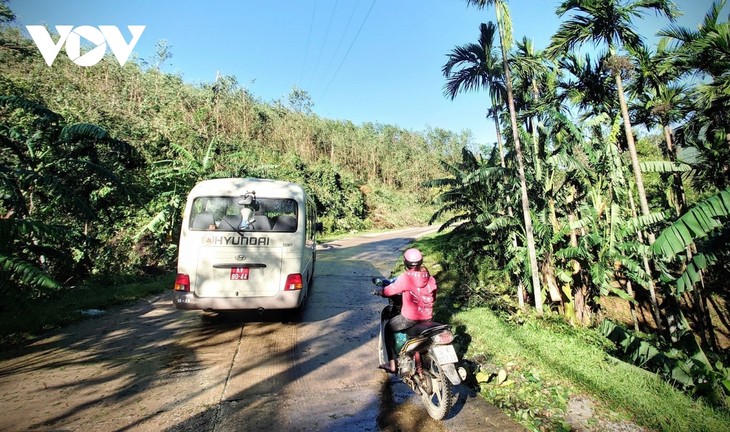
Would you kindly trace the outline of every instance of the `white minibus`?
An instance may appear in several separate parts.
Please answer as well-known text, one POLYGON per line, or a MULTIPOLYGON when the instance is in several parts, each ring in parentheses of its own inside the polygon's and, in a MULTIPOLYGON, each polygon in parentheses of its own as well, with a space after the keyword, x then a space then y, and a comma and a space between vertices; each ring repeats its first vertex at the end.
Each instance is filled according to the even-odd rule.
POLYGON ((296 309, 301 306, 309 291, 313 276, 316 257, 316 211, 313 201, 298 184, 275 180, 245 178, 227 178, 201 181, 189 193, 184 211, 179 245, 177 274, 174 286, 174 304, 178 309, 215 311, 240 310, 296 309))

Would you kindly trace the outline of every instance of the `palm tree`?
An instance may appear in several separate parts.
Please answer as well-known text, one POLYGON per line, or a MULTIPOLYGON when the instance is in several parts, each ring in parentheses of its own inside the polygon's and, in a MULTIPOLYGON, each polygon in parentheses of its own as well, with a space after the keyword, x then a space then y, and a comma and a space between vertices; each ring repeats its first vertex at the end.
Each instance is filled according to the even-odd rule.
POLYGON ((683 75, 697 75, 701 80, 692 94, 692 105, 696 108, 689 112, 687 123, 677 130, 677 134, 685 146, 694 146, 700 152, 699 172, 697 185, 700 190, 706 190, 710 184, 724 189, 730 185, 730 172, 727 168, 730 164, 730 139, 730 120, 728 116, 730 109, 730 73, 730 23, 719 21, 720 14, 726 3, 722 0, 714 2, 697 30, 673 26, 658 33, 677 41, 677 49, 672 52, 671 67, 675 68, 683 75))
POLYGON ((477 90, 481 88, 486 89, 489 95, 491 104, 490 115, 494 119, 497 141, 503 168, 505 167, 504 160, 504 152, 499 119, 499 107, 507 97, 500 62, 500 58, 495 46, 495 38, 496 26, 491 22, 480 24, 480 35, 478 43, 471 43, 454 48, 448 56, 448 60, 442 68, 443 75, 448 79, 444 87, 444 94, 453 100, 460 92, 477 90))
POLYGON ((480 9, 490 6, 495 6, 501 46, 508 105, 509 109, 513 141, 521 192, 521 200, 525 233, 535 306, 538 314, 542 314, 543 303, 532 222, 530 212, 530 204, 524 165, 524 156, 521 147, 511 80, 508 56, 507 54, 512 43, 511 21, 506 0, 466 0, 468 6, 473 5, 480 9))
POLYGON ((622 48, 638 49, 643 43, 641 38, 635 31, 632 24, 632 18, 642 18, 645 9, 652 9, 667 16, 672 21, 678 14, 676 7, 670 0, 660 0, 649 2, 642 1, 624 2, 620 0, 566 0, 557 8, 557 15, 562 16, 572 10, 575 14, 567 21, 562 24, 552 39, 548 51, 553 57, 562 52, 570 52, 587 42, 592 42, 596 45, 606 44, 613 58, 606 63, 615 79, 624 125, 624 129, 632 162, 642 214, 646 215, 650 213, 637 153, 627 104, 623 88, 622 72, 627 68, 627 62, 615 54, 622 48))
POLYGON ((612 97, 615 93, 615 87, 612 81, 602 68, 603 56, 595 60, 588 54, 581 56, 574 53, 569 53, 558 60, 559 69, 563 72, 563 76, 558 85, 564 99, 575 105, 582 112, 581 116, 582 120, 606 113, 612 118, 616 115, 615 103, 612 97))
MULTIPOLYGON (((495 38, 496 26, 491 21, 486 24, 482 23, 480 27, 480 36, 478 44, 472 43, 454 48, 448 56, 448 60, 441 70, 447 79, 443 92, 453 100, 457 94, 464 91, 485 88, 489 93, 491 104, 487 117, 491 117, 494 121, 501 167, 506 177, 506 164, 500 122, 500 106, 506 99, 506 89, 504 84, 502 67, 499 53, 495 46, 495 38)), ((521 278, 518 284, 518 301, 521 309, 524 308, 524 298, 521 278)), ((509 216, 514 215, 511 204, 507 206, 509 216)), ((516 246, 516 236, 513 241, 513 246, 516 246)), ((507 183, 509 179, 505 177, 503 182, 507 183)))
MULTIPOLYGON (((671 83, 678 77, 677 70, 667 64, 670 53, 666 51, 667 39, 663 39, 658 46, 656 55, 641 47, 633 55, 636 65, 637 76, 628 88, 638 103, 631 107, 637 119, 646 125, 648 130, 655 125, 659 125, 663 133, 665 144, 663 151, 664 156, 671 162, 678 162, 678 150, 673 141, 673 130, 672 125, 682 120, 689 110, 687 89, 685 85, 671 83)), ((680 171, 674 171, 673 176, 673 182, 670 195, 677 216, 681 215, 685 209, 684 188, 680 171)))
POLYGON ((523 86, 524 101, 524 105, 530 109, 526 110, 529 116, 529 128, 532 134, 533 150, 533 161, 535 168, 535 174, 539 180, 542 176, 542 168, 541 163, 542 155, 539 147, 538 118, 540 93, 540 88, 542 84, 538 86, 538 82, 543 83, 547 82, 548 70, 542 52, 536 50, 531 40, 525 37, 522 41, 517 43, 517 53, 512 61, 513 65, 513 69, 523 86))
MULTIPOLYGON (((670 0, 642 1, 624 2, 620 0, 566 0, 557 9, 557 15, 562 16, 572 10, 574 15, 561 25, 557 32, 552 38, 548 51, 553 57, 562 52, 570 52, 587 42, 591 42, 595 45, 607 45, 611 58, 605 64, 614 76, 624 125, 624 130, 632 163, 642 216, 649 217, 650 213, 629 114, 623 87, 622 72, 626 70, 630 64, 626 59, 616 54, 622 48, 638 49, 643 43, 641 38, 635 31, 632 24, 632 18, 641 18, 645 10, 650 9, 673 20, 678 14, 677 8, 670 0)), ((662 329, 653 279, 649 278, 649 287, 655 319, 658 329, 662 329)), ((645 270, 650 273, 648 260, 644 258, 645 270)), ((648 235, 650 245, 655 240, 652 233, 648 235)))

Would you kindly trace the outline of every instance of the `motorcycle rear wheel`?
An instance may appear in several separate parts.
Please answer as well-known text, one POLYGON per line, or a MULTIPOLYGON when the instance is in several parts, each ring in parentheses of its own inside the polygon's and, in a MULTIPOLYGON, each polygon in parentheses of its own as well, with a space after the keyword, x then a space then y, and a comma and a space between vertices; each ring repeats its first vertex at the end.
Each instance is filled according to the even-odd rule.
POLYGON ((452 384, 448 379, 439 364, 429 357, 424 358, 424 362, 427 367, 424 372, 430 375, 431 383, 431 394, 421 394, 421 398, 429 415, 436 420, 441 420, 446 417, 452 407, 453 399, 453 389, 452 384))

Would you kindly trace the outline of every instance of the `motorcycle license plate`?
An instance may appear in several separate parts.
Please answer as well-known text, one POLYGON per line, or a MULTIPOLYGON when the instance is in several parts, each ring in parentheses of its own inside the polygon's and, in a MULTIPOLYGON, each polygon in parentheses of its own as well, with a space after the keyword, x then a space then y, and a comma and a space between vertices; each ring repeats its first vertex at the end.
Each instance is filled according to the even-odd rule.
POLYGON ((249 271, 250 269, 246 267, 234 267, 232 268, 231 269, 230 276, 230 280, 248 280, 249 278, 249 271))
POLYGON ((452 345, 435 345, 432 349, 435 359, 437 363, 441 364, 458 363, 458 358, 456 352, 452 345))

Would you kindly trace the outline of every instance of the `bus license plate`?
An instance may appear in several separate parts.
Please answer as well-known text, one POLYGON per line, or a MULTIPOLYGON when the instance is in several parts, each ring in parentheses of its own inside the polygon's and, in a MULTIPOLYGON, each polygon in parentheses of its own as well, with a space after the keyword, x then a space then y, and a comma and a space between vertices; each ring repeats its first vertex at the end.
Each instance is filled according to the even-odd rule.
POLYGON ((248 280, 249 278, 249 271, 250 269, 246 267, 234 267, 232 268, 231 269, 230 276, 230 280, 248 280))
POLYGON ((437 363, 441 364, 458 363, 458 358, 456 352, 452 345, 437 345, 432 348, 437 363))

